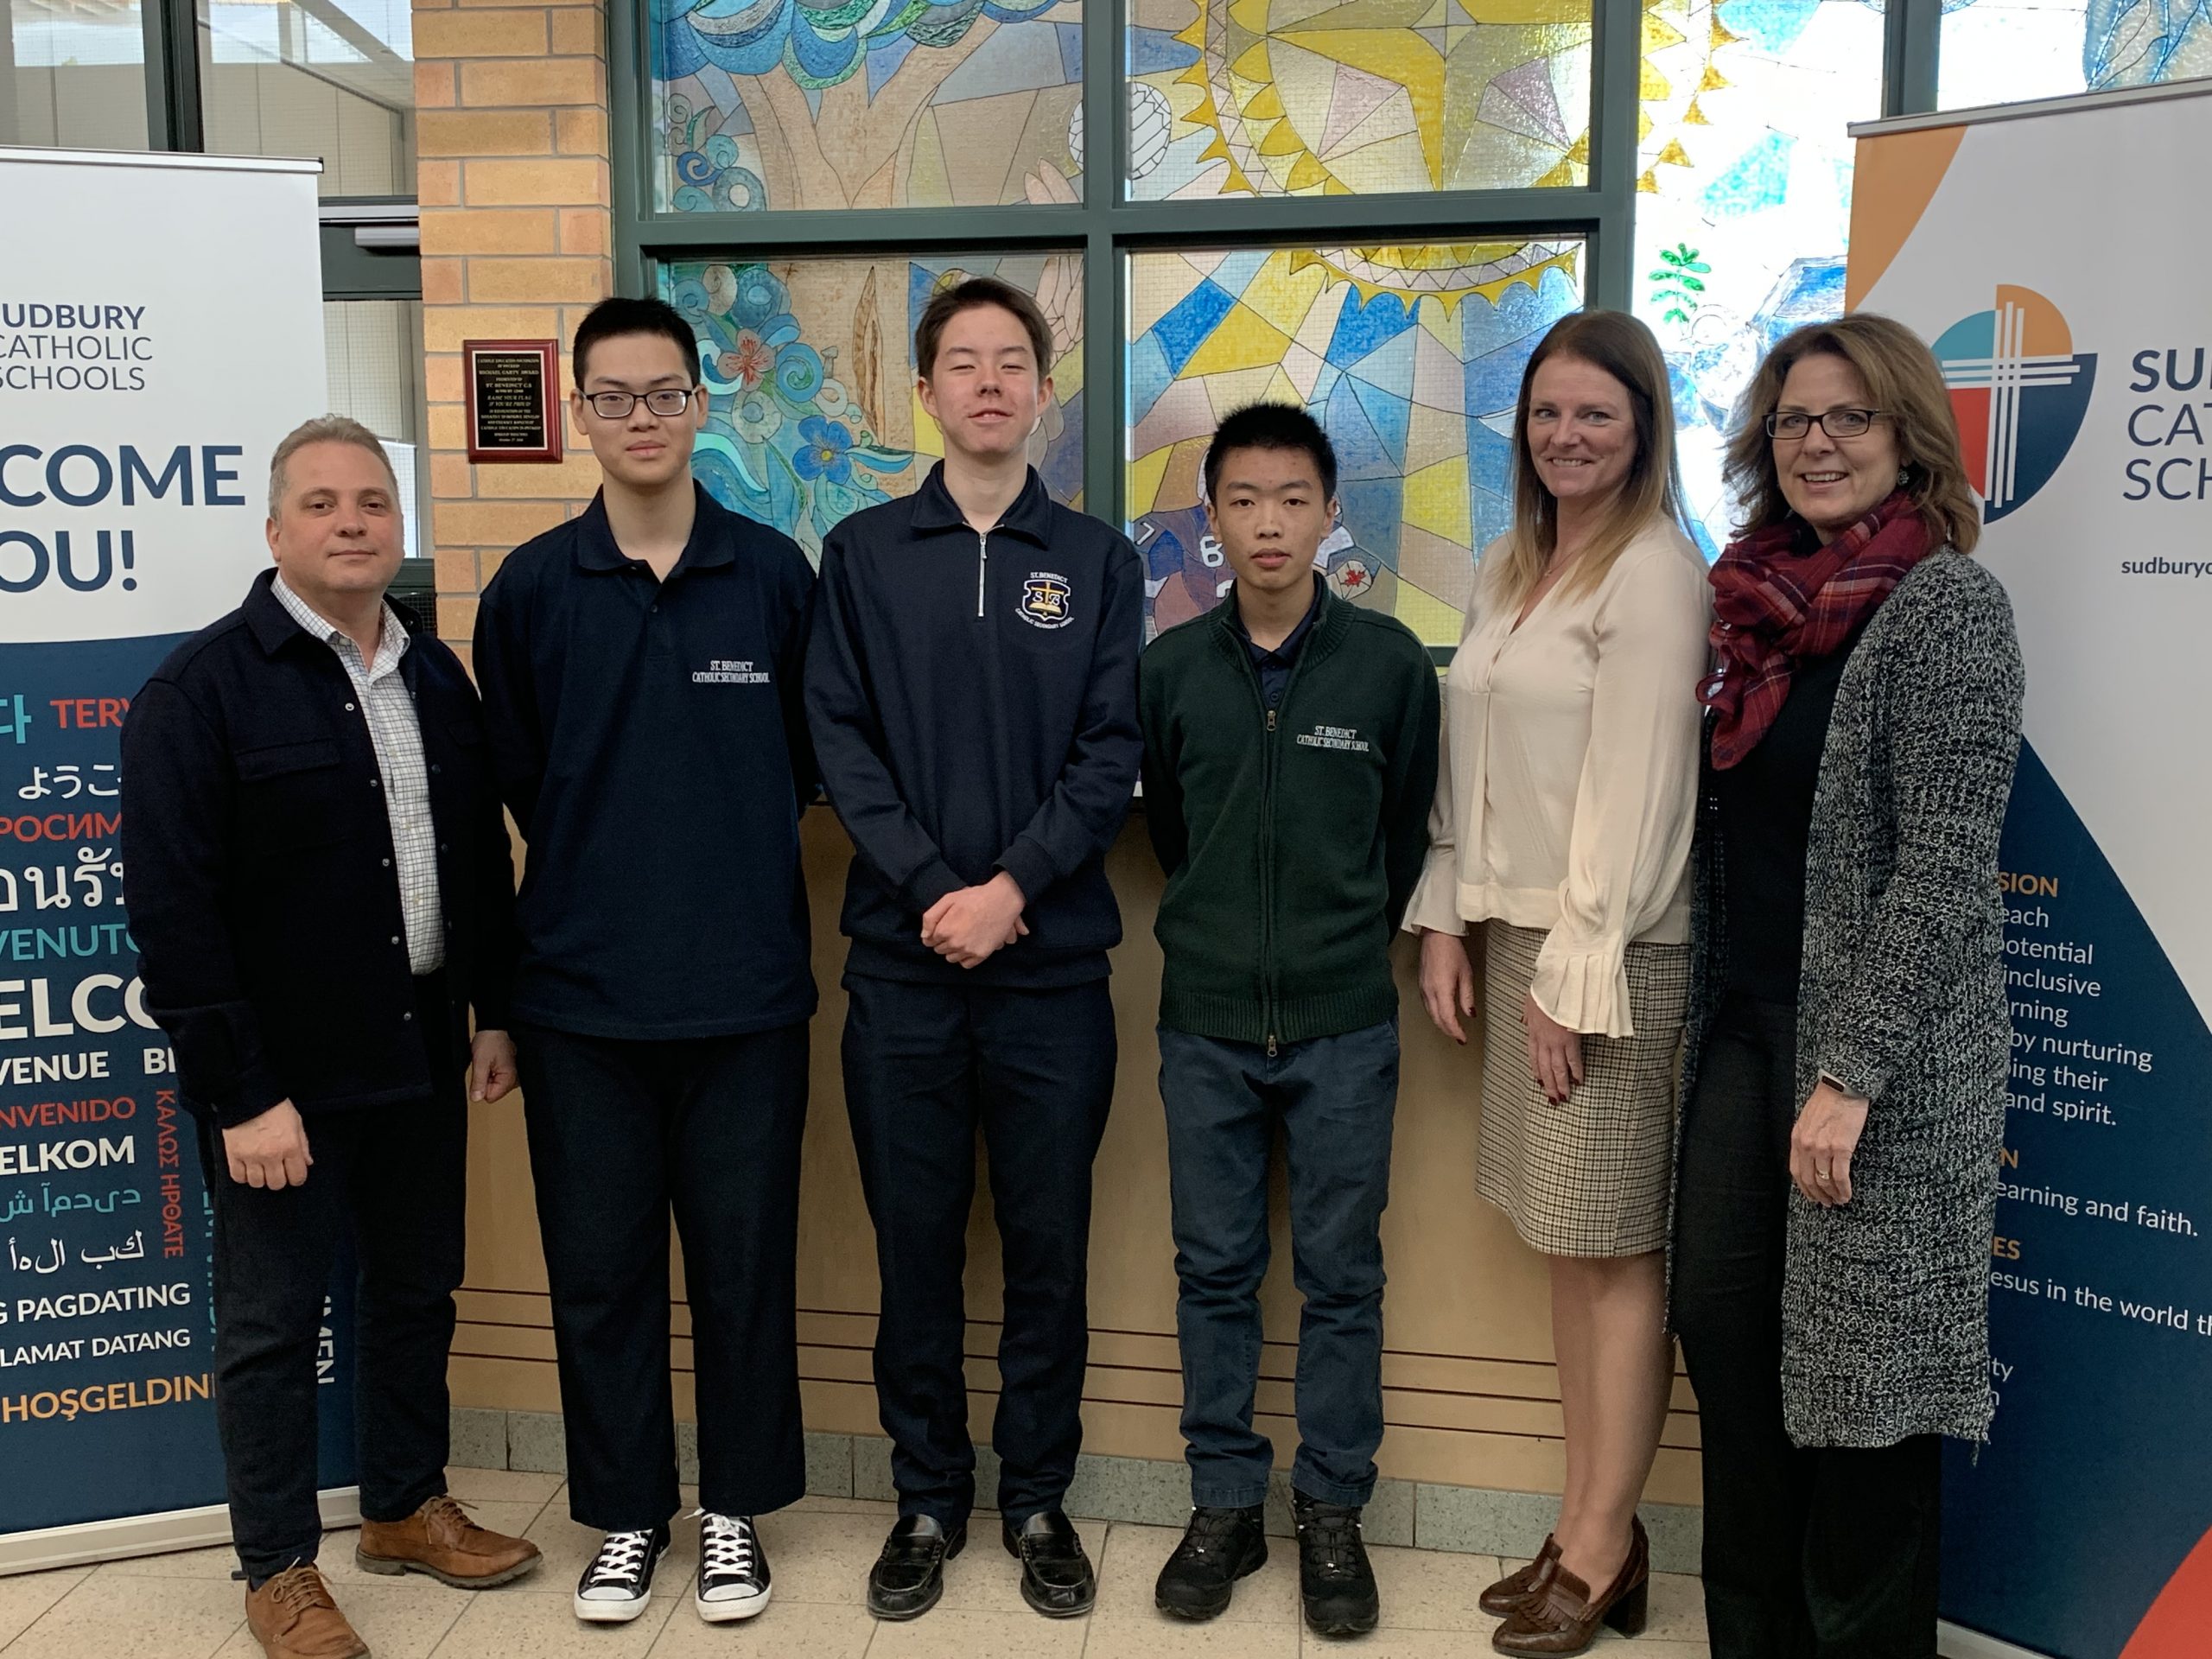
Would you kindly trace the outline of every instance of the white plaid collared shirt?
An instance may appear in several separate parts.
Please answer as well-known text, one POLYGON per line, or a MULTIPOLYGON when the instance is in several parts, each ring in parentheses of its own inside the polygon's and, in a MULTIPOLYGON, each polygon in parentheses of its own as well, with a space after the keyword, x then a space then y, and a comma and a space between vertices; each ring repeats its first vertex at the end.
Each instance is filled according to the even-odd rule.
POLYGON ((278 576, 273 584, 275 594, 302 628, 330 646, 346 669, 365 719, 382 779, 382 791, 394 848, 406 945, 411 971, 417 976, 435 972, 445 964, 445 944, 427 772, 416 708, 398 667, 410 641, 405 629, 388 604, 384 606, 376 660, 365 664, 358 645, 341 630, 315 612, 278 576))

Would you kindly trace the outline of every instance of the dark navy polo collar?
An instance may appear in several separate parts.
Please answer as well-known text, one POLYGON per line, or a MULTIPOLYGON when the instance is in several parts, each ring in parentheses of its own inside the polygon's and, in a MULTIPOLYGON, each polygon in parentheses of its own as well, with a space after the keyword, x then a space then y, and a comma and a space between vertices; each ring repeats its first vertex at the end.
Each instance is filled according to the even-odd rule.
MULTIPOLYGON (((726 521, 733 516, 695 480, 695 520, 685 546, 669 578, 690 571, 729 565, 734 563, 734 537, 726 521)), ((576 521, 575 558, 580 569, 593 571, 619 571, 644 563, 623 554, 613 533, 601 490, 576 521)))
MULTIPOLYGON (((1000 518, 989 534, 1013 533, 1043 547, 1050 544, 1052 501, 1034 467, 1029 467, 1022 491, 1000 518)), ((917 493, 911 522, 914 531, 922 534, 969 529, 964 514, 943 482, 944 462, 933 465, 917 493)))
MULTIPOLYGON (((295 640, 312 640, 312 637, 297 622, 273 591, 276 571, 273 565, 257 575, 239 609, 244 620, 264 654, 272 655, 295 640)), ((384 600, 412 639, 422 632, 422 623, 410 606, 387 594, 384 600)))
POLYGON ((1306 613, 1282 641, 1273 648, 1261 646, 1250 635, 1243 620, 1233 590, 1224 601, 1230 614, 1230 622, 1258 663, 1271 656, 1286 664, 1294 658, 1319 617, 1326 582, 1317 571, 1313 577, 1313 595, 1306 613))

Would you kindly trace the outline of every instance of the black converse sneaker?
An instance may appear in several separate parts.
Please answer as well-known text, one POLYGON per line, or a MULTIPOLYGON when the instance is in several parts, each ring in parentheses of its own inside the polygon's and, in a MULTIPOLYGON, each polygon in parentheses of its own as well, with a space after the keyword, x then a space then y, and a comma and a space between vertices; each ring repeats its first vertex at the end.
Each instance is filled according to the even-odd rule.
POLYGON ((651 1529, 608 1533, 579 1580, 572 1605, 577 1618, 595 1623, 625 1623, 639 1618, 650 1602, 654 1570, 671 1546, 670 1531, 665 1525, 651 1529))
POLYGON ((770 1569, 752 1518, 702 1511, 701 1558, 694 1603, 701 1618, 711 1624, 751 1618, 765 1609, 771 1598, 770 1569))

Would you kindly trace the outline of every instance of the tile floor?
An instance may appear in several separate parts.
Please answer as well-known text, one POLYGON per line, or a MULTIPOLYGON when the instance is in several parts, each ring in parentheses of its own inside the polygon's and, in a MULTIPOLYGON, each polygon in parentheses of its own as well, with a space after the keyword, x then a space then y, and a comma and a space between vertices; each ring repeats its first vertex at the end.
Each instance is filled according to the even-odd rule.
MULTIPOLYGON (((559 1476, 455 1469, 451 1486, 486 1526, 528 1535, 543 1547, 546 1565, 518 1584, 476 1595, 417 1577, 399 1580, 362 1574, 352 1561, 352 1533, 329 1534, 321 1557, 336 1596, 378 1659, 712 1659, 750 1654, 766 1659, 1279 1659, 1325 1654, 1357 1659, 1457 1659, 1487 1653, 1491 1621, 1474 1604, 1498 1567, 1494 1558, 1400 1548, 1375 1548, 1385 1626, 1357 1642, 1325 1642, 1304 1631, 1299 1619, 1294 1551, 1274 1540, 1268 1566, 1241 1586, 1230 1613, 1207 1625, 1180 1624, 1153 1609, 1151 1584, 1179 1534, 1173 1529, 1080 1522, 1100 1575, 1100 1603, 1087 1620, 1041 1620, 1020 1602, 1013 1562, 1001 1551, 990 1516, 980 1516, 969 1548, 949 1566, 944 1602, 914 1623, 877 1624, 860 1605, 861 1585, 893 1513, 889 1503, 811 1497, 761 1523, 774 1573, 772 1605, 756 1621, 709 1628, 693 1614, 688 1593, 696 1560, 696 1529, 681 1527, 647 1614, 628 1625, 583 1628, 571 1615, 569 1595, 597 1537, 569 1521, 559 1476)), ((0 1653, 7 1659, 257 1659, 227 1549, 212 1549, 0 1580, 0 1653)), ((1649 1629, 1633 1643, 1606 1633, 1593 1652, 1604 1659, 1706 1659, 1701 1603, 1695 1579, 1662 1575, 1653 1580, 1649 1629)))

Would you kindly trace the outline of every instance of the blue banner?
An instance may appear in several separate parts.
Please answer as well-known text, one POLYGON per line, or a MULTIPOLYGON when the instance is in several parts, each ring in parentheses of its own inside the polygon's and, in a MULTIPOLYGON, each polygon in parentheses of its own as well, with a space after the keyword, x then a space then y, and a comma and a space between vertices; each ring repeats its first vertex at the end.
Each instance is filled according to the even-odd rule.
POLYGON ((2003 846, 2013 1039, 2008 1118, 1991 1271, 1993 1380, 1999 1402, 1990 1446, 1977 1457, 1955 1445, 1948 1472, 1943 1605, 1951 1619, 2068 1659, 2117 1659, 2156 1608, 2160 1623, 2193 1609, 2196 1647, 2133 1649, 2139 1654, 2212 1654, 2212 1605, 2182 1568, 2212 1523, 2212 1437, 2203 1421, 2212 1394, 2212 1281, 2206 1251, 2212 1224, 2212 1033, 2128 893, 2032 748, 2023 754, 2003 846))
MULTIPOLYGON (((146 1013, 122 894, 118 758, 119 728, 131 696, 179 637, 0 646, 0 1534, 223 1503, 225 1486, 212 1409, 212 1221, 197 1125, 179 1100, 168 1040, 146 1013)), ((350 1336, 333 1306, 317 1363, 324 1388, 322 1486, 353 1481, 350 1336)))

